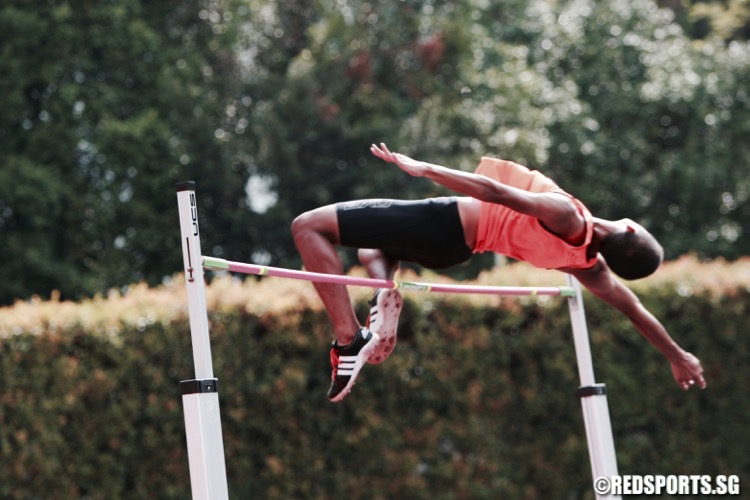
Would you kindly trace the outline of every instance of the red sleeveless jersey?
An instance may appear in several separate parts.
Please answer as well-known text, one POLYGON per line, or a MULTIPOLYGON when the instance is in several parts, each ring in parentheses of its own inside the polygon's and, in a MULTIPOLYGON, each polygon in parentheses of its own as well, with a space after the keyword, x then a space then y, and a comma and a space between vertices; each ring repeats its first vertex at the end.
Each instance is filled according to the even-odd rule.
POLYGON ((577 246, 572 245, 547 230, 537 218, 516 212, 502 205, 485 202, 481 202, 476 244, 472 252, 477 253, 490 251, 532 264, 536 267, 549 269, 570 268, 590 268, 597 262, 596 256, 587 259, 586 253, 593 236, 592 214, 581 202, 563 190, 553 181, 539 172, 510 161, 487 157, 483 157, 475 172, 507 185, 532 192, 556 192, 569 196, 586 222, 586 234, 584 242, 577 246))

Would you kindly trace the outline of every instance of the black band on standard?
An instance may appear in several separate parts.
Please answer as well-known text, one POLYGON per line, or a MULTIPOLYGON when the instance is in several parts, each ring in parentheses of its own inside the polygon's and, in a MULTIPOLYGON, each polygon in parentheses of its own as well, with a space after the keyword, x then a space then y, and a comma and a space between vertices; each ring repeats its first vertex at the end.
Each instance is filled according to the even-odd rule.
POLYGON ((605 384, 601 383, 602 384, 596 384, 589 386, 583 386, 578 388, 577 393, 578 397, 581 398, 599 395, 606 395, 606 388, 605 384))
POLYGON ((176 190, 177 192, 186 191, 195 191, 196 186, 194 181, 181 181, 183 182, 178 182, 175 184, 176 190))
POLYGON ((191 380, 180 381, 180 387, 182 395, 202 393, 218 393, 218 379, 212 377, 211 379, 191 380))

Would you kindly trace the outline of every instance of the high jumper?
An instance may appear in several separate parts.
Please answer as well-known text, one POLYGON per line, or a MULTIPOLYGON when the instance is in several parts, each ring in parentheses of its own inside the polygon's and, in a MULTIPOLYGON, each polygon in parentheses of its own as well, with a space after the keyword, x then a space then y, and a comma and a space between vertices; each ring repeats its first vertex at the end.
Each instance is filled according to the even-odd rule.
MULTIPOLYGON (((593 217, 585 205, 543 174, 510 161, 484 157, 473 174, 418 160, 391 151, 382 143, 369 148, 373 155, 398 167, 411 176, 427 178, 461 195, 420 200, 371 199, 338 203, 317 208, 300 215, 291 223, 294 240, 307 271, 330 274, 343 274, 343 265, 335 248, 341 246, 357 248, 360 261, 373 279, 392 280, 400 261, 412 262, 429 269, 443 269, 465 262, 475 253, 494 252, 543 268, 557 270, 572 275, 594 295, 623 313, 646 339, 668 359, 674 378, 681 388, 706 387, 703 370, 697 357, 681 348, 661 323, 617 277, 629 280, 644 278, 656 271, 663 259, 663 249, 654 237, 641 225, 629 219, 613 221, 593 217)), ((349 393, 365 362, 380 363, 388 357, 395 345, 402 300, 398 290, 377 290, 371 302, 370 316, 364 326, 357 320, 346 286, 342 284, 315 282, 315 287, 333 324, 335 339, 331 348, 332 382, 327 395, 332 402, 339 402, 349 393)))

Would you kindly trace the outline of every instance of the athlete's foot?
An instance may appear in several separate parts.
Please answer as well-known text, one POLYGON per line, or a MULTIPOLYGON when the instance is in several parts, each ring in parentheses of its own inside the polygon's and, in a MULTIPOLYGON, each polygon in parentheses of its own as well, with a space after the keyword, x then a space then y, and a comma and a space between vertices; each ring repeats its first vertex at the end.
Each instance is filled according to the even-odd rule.
POLYGON ((350 392, 361 369, 375 349, 380 339, 379 335, 370 331, 366 326, 359 329, 351 343, 345 346, 339 346, 337 341, 333 342, 330 353, 332 368, 332 382, 328 392, 328 397, 331 402, 339 402, 350 392))
POLYGON ((380 336, 380 340, 373 353, 369 358, 368 362, 372 364, 379 364, 385 361, 390 355, 394 349, 397 341, 397 330, 399 317, 403 304, 403 300, 400 293, 396 290, 388 289, 378 289, 370 302, 371 309, 367 322, 367 327, 380 336))

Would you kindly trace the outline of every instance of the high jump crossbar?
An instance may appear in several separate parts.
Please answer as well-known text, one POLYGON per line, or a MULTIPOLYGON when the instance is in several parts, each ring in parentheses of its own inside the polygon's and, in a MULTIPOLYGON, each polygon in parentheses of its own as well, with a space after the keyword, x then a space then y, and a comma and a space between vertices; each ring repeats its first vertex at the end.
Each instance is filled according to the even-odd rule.
MULTIPOLYGON (((345 285, 427 292, 519 296, 558 296, 567 299, 569 309, 580 382, 577 394, 581 401, 593 479, 615 477, 618 472, 605 384, 595 382, 594 373, 580 283, 572 275, 566 275, 567 286, 549 287, 476 286, 384 280, 299 271, 267 266, 228 261, 220 258, 202 256, 201 251, 194 181, 180 182, 176 187, 180 218, 184 271, 188 296, 191 335, 196 377, 180 383, 184 407, 192 493, 194 500, 228 500, 228 491, 224 453, 219 412, 218 381, 213 375, 205 291, 204 268, 262 276, 270 276, 345 285)), ((596 492, 597 500, 621 498, 596 492)))
POLYGON ((476 294, 512 296, 552 296, 575 297, 575 289, 569 286, 551 287, 480 286, 414 282, 365 278, 293 270, 275 267, 229 261, 219 258, 202 256, 203 268, 263 276, 271 276, 308 281, 364 287, 440 293, 476 294))

